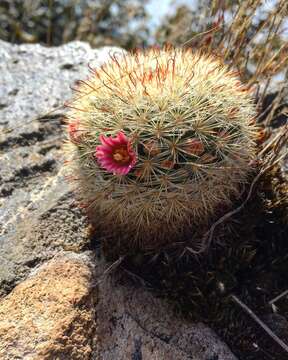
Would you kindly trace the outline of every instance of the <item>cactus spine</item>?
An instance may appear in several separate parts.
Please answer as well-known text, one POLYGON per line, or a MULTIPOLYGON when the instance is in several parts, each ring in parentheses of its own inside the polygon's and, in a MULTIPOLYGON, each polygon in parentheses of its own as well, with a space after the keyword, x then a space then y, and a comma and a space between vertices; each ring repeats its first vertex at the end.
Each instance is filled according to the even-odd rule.
POLYGON ((93 69, 91 77, 79 83, 75 97, 68 114, 68 126, 69 140, 65 149, 70 160, 69 167, 78 181, 77 186, 82 200, 86 205, 90 218, 102 232, 128 247, 145 249, 152 248, 180 239, 186 228, 201 222, 205 222, 218 206, 230 204, 232 197, 238 195, 249 174, 251 160, 255 157, 255 138, 256 128, 254 124, 255 111, 251 95, 238 79, 236 74, 228 69, 222 62, 212 56, 181 49, 172 49, 152 50, 126 55, 112 55, 110 61, 98 69, 93 69))

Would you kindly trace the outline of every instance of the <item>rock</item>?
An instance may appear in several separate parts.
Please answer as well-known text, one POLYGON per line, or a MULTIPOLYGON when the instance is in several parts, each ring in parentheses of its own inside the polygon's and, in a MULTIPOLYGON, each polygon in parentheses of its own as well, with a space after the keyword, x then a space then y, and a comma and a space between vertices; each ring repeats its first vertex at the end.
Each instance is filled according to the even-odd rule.
MULTIPOLYGON (((105 278, 105 282, 100 280, 96 308, 96 327, 94 345, 94 359, 113 360, 124 360, 128 359, 135 360, 186 360, 190 359, 201 360, 236 360, 236 358, 211 329, 201 323, 191 323, 173 313, 172 309, 161 299, 156 298, 150 293, 140 288, 117 285, 112 278, 105 278)), ((98 276, 103 273, 103 269, 97 268, 98 276)))
POLYGON ((7 296, 0 303, 0 359, 5 360, 24 359, 35 360, 56 359, 87 360, 91 358, 92 350, 92 337, 94 329, 94 315, 91 282, 92 274, 89 257, 85 255, 66 255, 50 261, 42 266, 30 277, 19 285, 7 296))
POLYGON ((165 360, 184 360, 193 359, 202 360, 215 359, 236 360, 228 347, 219 340, 215 333, 203 324, 192 324, 175 315, 166 303, 141 288, 122 286, 114 282, 112 277, 101 278, 105 267, 98 263, 95 274, 89 254, 79 254, 67 253, 47 262, 32 272, 29 278, 14 288, 10 294, 0 301, 0 358, 4 360, 24 359, 31 360, 60 359, 79 360, 91 359, 116 360, 165 360))
POLYGON ((62 249, 73 250, 87 247, 89 240, 85 234, 86 222, 79 209, 73 206, 73 198, 64 177, 62 146, 64 137, 63 126, 63 117, 65 113, 62 104, 72 96, 70 87, 76 80, 85 78, 88 74, 88 63, 98 66, 108 59, 110 51, 121 51, 116 48, 91 49, 87 43, 73 42, 60 47, 49 48, 38 45, 13 45, 0 41, 0 157, 0 296, 6 293, 36 264, 54 255, 62 249), (51 109, 53 113, 47 114, 51 109))

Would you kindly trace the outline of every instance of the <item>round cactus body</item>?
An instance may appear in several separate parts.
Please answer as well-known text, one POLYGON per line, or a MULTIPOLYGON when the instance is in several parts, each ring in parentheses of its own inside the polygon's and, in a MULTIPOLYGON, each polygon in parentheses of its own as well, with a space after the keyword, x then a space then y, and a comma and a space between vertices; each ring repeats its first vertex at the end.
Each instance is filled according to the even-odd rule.
POLYGON ((251 95, 238 79, 236 74, 231 71, 219 60, 212 56, 181 49, 151 50, 140 53, 112 55, 111 60, 100 68, 92 70, 92 76, 85 81, 80 81, 68 114, 68 129, 69 139, 66 150, 70 159, 69 166, 73 173, 82 201, 87 208, 89 216, 99 230, 111 238, 128 248, 150 249, 180 239, 187 228, 206 221, 217 208, 230 203, 231 199, 239 194, 251 167, 251 161, 255 156, 255 138, 256 128, 254 123, 255 111, 251 95))

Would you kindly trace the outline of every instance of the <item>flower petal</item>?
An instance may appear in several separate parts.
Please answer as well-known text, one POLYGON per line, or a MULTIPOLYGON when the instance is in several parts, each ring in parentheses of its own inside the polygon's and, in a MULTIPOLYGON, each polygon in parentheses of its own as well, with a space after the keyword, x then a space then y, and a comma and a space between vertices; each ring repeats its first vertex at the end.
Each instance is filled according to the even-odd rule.
POLYGON ((120 131, 115 137, 107 137, 103 135, 100 135, 99 138, 101 145, 96 146, 94 155, 97 159, 101 167, 112 173, 122 175, 126 175, 132 168, 136 163, 137 159, 136 154, 133 149, 131 143, 127 137, 124 133, 120 131))

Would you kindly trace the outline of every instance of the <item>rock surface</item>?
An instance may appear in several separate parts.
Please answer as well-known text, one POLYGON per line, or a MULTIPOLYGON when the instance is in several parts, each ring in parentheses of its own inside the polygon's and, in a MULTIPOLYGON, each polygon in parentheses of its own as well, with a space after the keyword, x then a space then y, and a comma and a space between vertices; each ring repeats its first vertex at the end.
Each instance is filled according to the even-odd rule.
POLYGON ((37 263, 52 256, 61 249, 70 250, 87 246, 88 240, 84 233, 85 223, 78 209, 72 206, 72 197, 63 174, 63 158, 61 148, 64 139, 63 130, 64 108, 58 107, 71 97, 71 87, 77 79, 85 78, 88 74, 88 63, 98 66, 108 59, 110 51, 121 51, 116 48, 91 49, 88 44, 75 42, 56 48, 46 48, 39 45, 24 45, 16 46, 0 41, 0 170, 0 296, 6 293, 16 283, 21 280, 27 271, 37 263))
POLYGON ((87 360, 91 358, 92 350, 92 342, 94 327, 94 321, 93 298, 91 288, 91 280, 92 272, 88 265, 90 260, 86 255, 66 255, 65 257, 57 258, 41 266, 34 275, 20 284, 6 297, 0 303, 0 358, 4 360, 25 359, 72 359, 87 360))
POLYGON ((177 317, 163 300, 155 298, 152 294, 142 289, 118 285, 109 277, 104 281, 100 282, 96 308, 96 331, 97 335, 93 359, 118 360, 189 360, 237 360, 227 346, 223 346, 223 344, 212 330, 200 323, 190 323, 181 317, 177 317))
POLYGON ((92 245, 87 234, 87 223, 82 213, 73 203, 73 197, 64 178, 62 147, 64 136, 62 130, 64 110, 56 107, 71 97, 70 87, 76 79, 84 79, 88 72, 88 62, 98 65, 107 59, 112 48, 93 50, 86 43, 75 42, 56 48, 46 48, 39 45, 13 45, 0 41, 0 232, 0 324, 0 358, 12 360, 17 359, 38 360, 42 359, 153 360, 210 360, 232 360, 236 359, 227 346, 218 339, 214 332, 202 324, 189 323, 177 317, 165 303, 143 289, 121 286, 108 277, 98 280, 107 265, 93 258, 92 245))

